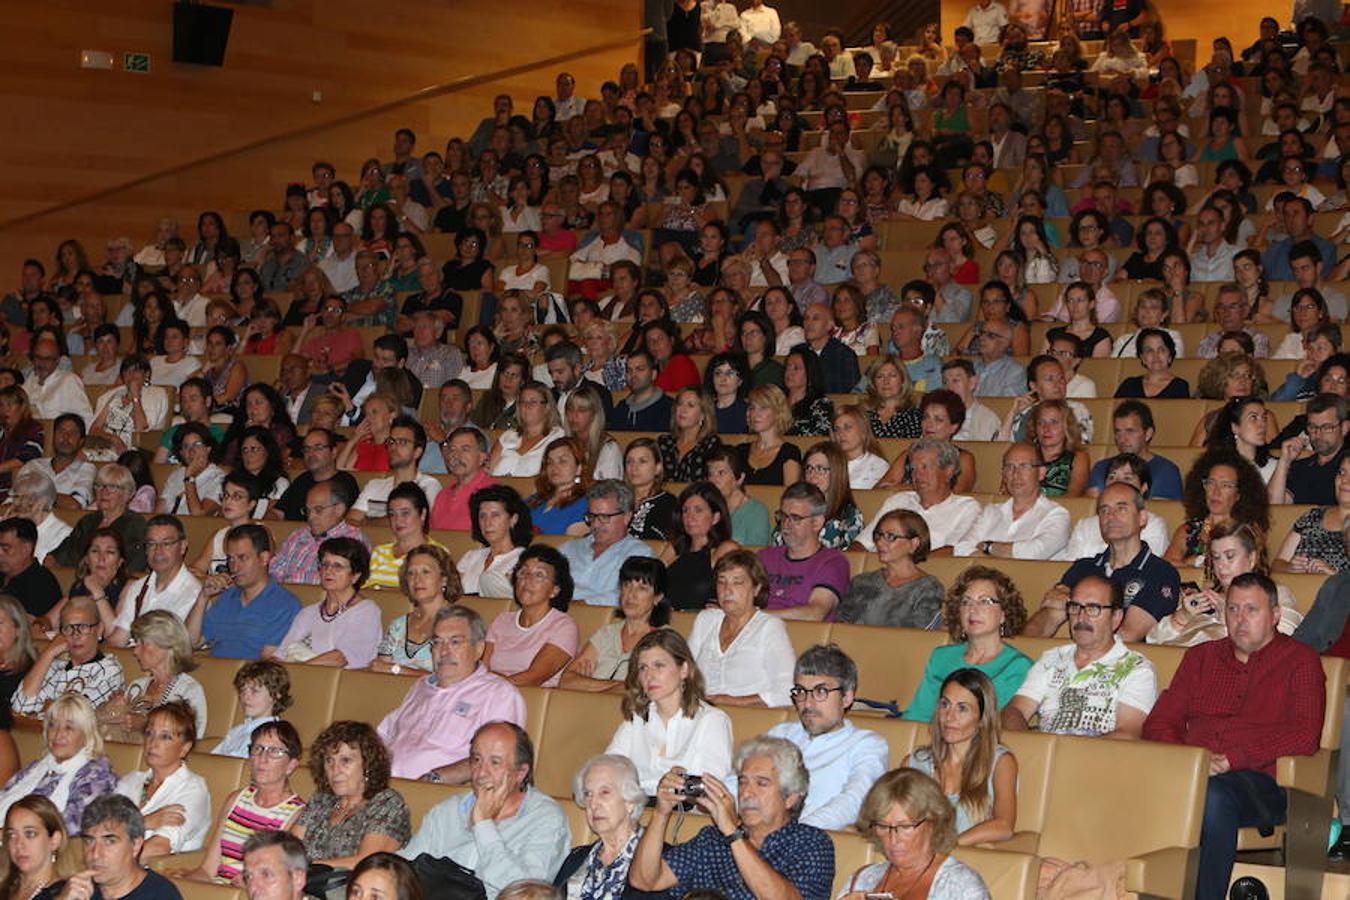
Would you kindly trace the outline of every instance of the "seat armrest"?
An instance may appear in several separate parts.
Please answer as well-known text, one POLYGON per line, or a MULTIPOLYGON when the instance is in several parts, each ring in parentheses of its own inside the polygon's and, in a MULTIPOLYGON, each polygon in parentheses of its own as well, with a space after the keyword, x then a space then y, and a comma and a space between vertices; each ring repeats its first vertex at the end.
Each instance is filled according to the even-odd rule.
POLYGON ((1141 894, 1169 897, 1183 897, 1192 866, 1192 856, 1199 853, 1183 848, 1165 848, 1128 859, 1125 868, 1125 890, 1141 894))
POLYGON ((151 869, 162 874, 172 870, 189 870, 197 868, 201 863, 205 854, 204 850, 200 850, 171 854, 152 859, 146 866, 151 869))
POLYGON ((1320 749, 1310 756, 1286 756, 1278 758, 1276 765, 1276 781, 1279 786, 1318 796, 1326 796, 1330 786, 1332 751, 1320 749))
POLYGON ((1018 852, 1036 855, 1038 848, 1040 836, 1038 832, 1028 831, 1015 832, 1008 840, 1000 842, 981 845, 990 849, 1008 852, 1018 852))

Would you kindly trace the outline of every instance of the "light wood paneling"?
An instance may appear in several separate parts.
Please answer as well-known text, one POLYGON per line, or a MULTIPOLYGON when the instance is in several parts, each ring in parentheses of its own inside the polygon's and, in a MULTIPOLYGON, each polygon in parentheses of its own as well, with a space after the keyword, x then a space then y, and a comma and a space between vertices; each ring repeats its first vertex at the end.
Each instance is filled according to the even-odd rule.
MULTIPOLYGON (((6 125, 0 152, 0 221, 189 159, 371 106, 450 79, 500 70, 632 35, 631 47, 594 54, 569 64, 582 96, 598 96, 601 81, 615 78, 622 63, 638 58, 640 7, 628 0, 575 0, 563 11, 549 0, 520 0, 505 8, 488 0, 394 0, 376 4, 354 0, 281 0, 270 6, 237 6, 224 68, 176 65, 171 60, 171 10, 165 0, 126 0, 112 5, 85 0, 48 0, 7 18, 0 41, 7 64, 0 73, 0 112, 6 125), (111 51, 119 68, 124 51, 148 51, 154 56, 151 74, 82 70, 77 66, 81 48, 111 51)), ((551 92, 558 67, 550 67, 371 117, 365 121, 245 153, 229 160, 161 179, 105 201, 44 218, 0 234, 0 284, 8 290, 24 255, 50 260, 59 239, 76 235, 98 257, 107 238, 125 233, 138 246, 149 239, 157 215, 175 215, 195 240, 195 218, 202 209, 278 208, 288 182, 307 180, 314 159, 336 163, 340 178, 356 183, 363 158, 390 158, 393 129, 407 125, 419 134, 418 151, 442 149, 448 136, 468 133, 490 109, 493 94, 511 93, 526 116, 535 95, 551 92)))

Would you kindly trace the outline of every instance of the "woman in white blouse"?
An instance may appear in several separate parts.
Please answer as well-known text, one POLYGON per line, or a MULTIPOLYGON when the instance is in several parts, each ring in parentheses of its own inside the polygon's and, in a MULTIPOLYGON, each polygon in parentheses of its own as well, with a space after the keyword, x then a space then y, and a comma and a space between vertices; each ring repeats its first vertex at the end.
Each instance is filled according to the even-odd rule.
POLYGON ((644 636, 635 646, 625 682, 622 706, 625 721, 619 726, 605 753, 625 755, 637 766, 641 787, 652 796, 661 777, 675 766, 682 766, 688 774, 713 776, 724 781, 731 772, 732 732, 730 717, 707 702, 702 676, 685 639, 672 629, 658 629, 644 636))
POLYGON ((93 435, 107 438, 119 454, 134 446, 136 434, 157 429, 161 426, 170 407, 169 397, 163 387, 149 386, 150 364, 142 355, 130 355, 122 359, 119 375, 120 386, 103 393, 98 399, 89 431, 93 435))
POLYGON ((832 436, 848 460, 848 466, 850 487, 854 490, 872 489, 888 471, 890 463, 877 452, 879 446, 872 432, 868 419, 860 406, 851 404, 835 410, 832 436))
POLYGON ((500 477, 533 477, 539 474, 545 449, 554 440, 565 436, 560 424, 560 415, 550 389, 540 382, 532 381, 521 387, 517 402, 517 427, 502 434, 492 452, 489 467, 491 474, 500 477))
POLYGON ((563 419, 564 428, 568 435, 582 440, 586 445, 589 459, 594 460, 593 479, 598 480, 610 478, 623 479, 623 452, 618 443, 606 430, 603 399, 598 389, 584 381, 568 395, 564 404, 563 419))
POLYGON ((533 539, 532 517, 529 508, 513 488, 501 484, 478 489, 470 498, 470 518, 473 538, 485 546, 464 552, 457 563, 463 594, 490 597, 513 597, 512 573, 521 554, 533 539))
POLYGON ((219 512, 221 493, 226 472, 209 459, 217 443, 206 424, 190 422, 179 426, 174 434, 172 442, 173 456, 181 462, 166 478, 159 502, 159 512, 178 515, 213 516, 219 512))
POLYGON ((516 237, 516 265, 502 265, 498 271, 498 287, 503 294, 509 290, 518 290, 526 292, 533 299, 537 299, 537 293, 551 289, 551 277, 548 267, 538 260, 538 236, 535 230, 523 230, 516 237))
POLYGON ((699 613, 692 628, 689 642, 695 662, 704 679, 709 700, 724 705, 784 707, 789 706, 795 656, 782 620, 762 611, 769 594, 768 576, 757 555, 747 550, 734 550, 721 557, 713 568, 718 607, 699 613))
POLYGON ((188 631, 178 616, 166 610, 153 610, 141 614, 131 625, 131 635, 134 641, 132 653, 145 673, 114 694, 98 708, 98 718, 105 740, 134 741, 145 732, 150 711, 172 701, 181 701, 187 704, 195 718, 194 737, 202 737, 206 733, 208 714, 206 697, 202 685, 187 673, 196 667, 188 631))
POLYGON ((195 744, 196 724, 194 711, 186 702, 175 700, 157 707, 149 713, 144 734, 143 755, 149 769, 124 775, 117 784, 116 792, 131 799, 140 809, 145 818, 145 842, 138 859, 143 863, 153 858, 173 853, 191 852, 201 848, 212 824, 211 798, 205 779, 188 769, 185 760, 195 744))

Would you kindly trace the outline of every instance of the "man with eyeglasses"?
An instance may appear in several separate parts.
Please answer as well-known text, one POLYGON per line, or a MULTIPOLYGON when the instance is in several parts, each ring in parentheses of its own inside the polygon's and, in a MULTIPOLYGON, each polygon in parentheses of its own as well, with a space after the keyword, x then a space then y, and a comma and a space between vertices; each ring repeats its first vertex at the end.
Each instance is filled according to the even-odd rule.
POLYGON ((641 891, 667 891, 679 896, 700 888, 715 890, 730 900, 795 897, 820 899, 830 896, 835 867, 834 847, 825 831, 797 820, 809 785, 809 774, 798 748, 789 741, 765 735, 746 740, 736 749, 735 766, 738 777, 735 792, 711 775, 702 776, 703 795, 690 799, 684 793, 686 781, 683 769, 675 767, 660 780, 651 821, 637 844, 629 870, 629 884, 641 891), (671 846, 664 844, 667 823, 677 803, 690 802, 713 821, 687 842, 671 846))
POLYGON ((977 358, 974 363, 974 373, 978 380, 972 393, 976 397, 1016 397, 1024 393, 1027 385, 1026 371, 1011 355, 1012 335, 1012 322, 988 321, 980 328, 976 346, 977 358))
POLYGON ((354 525, 378 526, 389 524, 388 496, 396 486, 408 482, 416 484, 425 494, 428 504, 433 504, 441 488, 440 482, 432 476, 421 473, 418 467, 427 445, 427 431, 416 418, 404 415, 392 421, 385 443, 389 460, 390 476, 368 480, 346 517, 354 525))
POLYGON ((59 601, 64 593, 52 572, 43 566, 35 556, 39 530, 29 518, 11 517, 0 521, 0 591, 18 599, 30 617, 44 617, 59 601))
POLYGON ((24 372, 23 388, 28 397, 34 418, 52 419, 65 414, 78 415, 86 429, 95 417, 83 381, 74 372, 60 370, 59 365, 62 356, 59 345, 53 336, 43 332, 30 347, 31 368, 24 372))
POLYGON ((340 294, 344 294, 357 286, 358 280, 356 269, 357 254, 357 238, 354 227, 346 221, 340 221, 331 226, 332 252, 318 263, 320 269, 328 278, 335 291, 340 294))
POLYGON ((1125 481, 1107 485, 1098 498, 1097 513, 1101 536, 1107 548, 1097 556, 1077 559, 1056 584, 1046 592, 1040 608, 1028 622, 1023 632, 1029 636, 1052 637, 1069 618, 1066 605, 1076 584, 1089 576, 1103 576, 1121 587, 1123 618, 1116 628, 1124 641, 1141 642, 1157 623, 1175 611, 1180 595, 1180 578, 1175 566, 1153 552, 1140 536, 1150 517, 1143 492, 1125 481))
POLYGON ((1236 283, 1225 283, 1219 287, 1215 300, 1212 320, 1215 324, 1215 330, 1203 337, 1196 348, 1195 355, 1203 359, 1213 359, 1217 357, 1220 342, 1225 332, 1243 332, 1252 337, 1256 358, 1268 358, 1270 354, 1269 336, 1249 323, 1250 302, 1244 290, 1236 283))
POLYGON ((823 546, 819 537, 828 511, 828 501, 817 486, 801 481, 789 486, 783 493, 778 514, 778 526, 783 542, 781 546, 766 547, 757 552, 768 576, 769 592, 766 609, 781 618, 814 621, 833 620, 835 608, 849 586, 850 568, 847 558, 839 550, 823 546))
POLYGON ((416 680, 398 707, 385 716, 376 729, 391 753, 393 777, 417 779, 437 783, 464 784, 471 778, 470 745, 477 729, 491 721, 507 721, 523 728, 526 724, 526 703, 516 686, 481 664, 487 638, 487 626, 475 610, 458 605, 442 608, 433 621, 431 644, 432 674, 416 680))
POLYGON ((305 471, 295 477, 268 513, 268 518, 300 521, 305 518, 303 511, 309 491, 316 485, 334 481, 342 485, 346 496, 355 497, 361 492, 357 481, 351 473, 337 470, 336 436, 333 432, 323 428, 311 428, 302 440, 301 447, 305 471))
MULTIPOLYGON (((215 657, 257 660, 268 656, 280 645, 301 605, 293 593, 272 579, 269 572, 273 546, 272 535, 263 525, 246 524, 232 527, 225 535, 224 546, 227 562, 226 571, 212 571, 206 578, 184 623, 194 647, 204 640, 210 644, 210 654, 215 657)), ((227 491, 242 491, 232 482, 227 485, 227 491)))
POLYGON ((816 256, 811 249, 806 247, 793 250, 787 256, 788 281, 795 302, 800 310, 804 311, 814 304, 822 304, 829 305, 829 296, 825 289, 816 279, 816 256))
POLYGON ((1045 651, 1028 672, 1021 687, 1001 713, 1003 729, 1025 732, 1038 712, 1040 733, 1088 735, 1131 740, 1139 739, 1158 694, 1157 675, 1152 663, 1142 653, 1127 648, 1117 631, 1124 619, 1122 584, 1100 575, 1090 575, 1077 582, 1065 607, 1071 630, 1072 643, 1045 651))
POLYGON ((1306 423, 1304 432, 1283 440, 1279 460, 1267 486, 1270 502, 1277 504, 1309 504, 1334 508, 1337 504, 1335 481, 1345 453, 1347 436, 1350 432, 1346 397, 1330 394, 1318 394, 1306 405, 1306 423))
POLYGON ((951 258, 945 249, 936 248, 929 251, 924 262, 925 279, 934 291, 933 305, 930 314, 930 321, 936 324, 952 324, 967 321, 970 317, 973 305, 973 296, 970 290, 952 281, 951 258))
POLYGON ((103 629, 98 602, 87 596, 74 596, 61 607, 57 636, 42 649, 13 695, 11 707, 15 714, 37 716, 55 699, 70 691, 83 695, 97 708, 125 685, 123 670, 115 655, 101 653, 100 646, 103 629))
POLYGON ((461 378, 454 378, 441 385, 438 394, 437 417, 436 421, 427 422, 425 426, 429 440, 426 451, 419 464, 420 471, 429 474, 448 474, 448 454, 446 446, 450 436, 457 430, 464 427, 482 430, 468 419, 475 405, 471 388, 461 378))
POLYGON ((651 557, 656 555, 647 544, 629 534, 629 526, 633 518, 634 498, 630 485, 616 479, 604 479, 596 482, 587 492, 587 511, 583 519, 591 530, 590 535, 565 542, 558 549, 568 562, 574 583, 574 597, 588 603, 611 606, 619 605, 619 570, 625 560, 634 556, 651 557))
POLYGON ((1031 443, 1013 443, 1002 455, 1002 486, 1010 498, 1004 502, 986 504, 970 530, 953 548, 954 555, 1046 560, 1051 559, 1067 545, 1072 519, 1066 509, 1042 494, 1040 484, 1046 466, 1039 449, 1031 443))
POLYGON ((289 535, 277 550, 269 566, 272 577, 283 584, 316 584, 320 583, 319 564, 319 549, 325 540, 342 537, 351 538, 369 547, 368 539, 362 531, 344 519, 355 498, 356 490, 337 478, 313 484, 308 491, 302 512, 308 527, 298 528, 289 535))
POLYGON ((201 589, 201 583, 185 564, 187 549, 187 535, 181 520, 174 515, 160 514, 149 519, 146 526, 144 545, 149 573, 128 583, 124 588, 107 639, 112 647, 125 647, 131 644, 132 623, 143 613, 161 609, 172 613, 181 620, 186 620, 201 589))
POLYGON ((1347 299, 1341 291, 1324 281, 1322 275, 1324 258, 1316 243, 1302 240, 1291 248, 1289 254, 1289 264, 1293 277, 1294 285, 1292 290, 1276 299, 1271 314, 1283 321, 1290 321, 1294 294, 1301 290, 1310 289, 1317 290, 1324 300, 1329 318, 1338 322, 1344 321, 1347 315, 1347 299))
MULTIPOLYGON (((1318 751, 1325 716, 1326 688, 1324 669, 1314 649, 1277 631, 1280 615, 1277 586, 1267 575, 1249 571, 1234 578, 1225 593, 1223 614, 1227 636, 1190 647, 1144 724, 1144 739, 1204 748, 1208 753, 1208 779, 1195 892, 1196 900, 1224 900, 1228 895, 1240 827, 1272 828, 1285 822, 1287 814, 1285 790, 1276 782, 1276 759, 1286 756, 1310 756, 1318 751)), ((1328 821, 1322 814, 1312 830, 1325 829, 1328 821)), ((1309 849, 1321 855, 1321 845, 1309 849)), ((1337 696, 1345 697, 1342 684, 1337 696)))
MULTIPOLYGON (((1083 251, 1078 257, 1070 257, 1060 274, 1061 287, 1055 304, 1048 314, 1049 318, 1062 323, 1070 322, 1067 296, 1069 289, 1079 282, 1087 284, 1092 290, 1091 296, 1095 302, 1095 315, 1099 323, 1113 323, 1121 320, 1123 304, 1107 283, 1113 264, 1113 259, 1103 250, 1095 248, 1083 251), (1063 275, 1072 269, 1073 277, 1066 279, 1063 275)), ((1090 219, 1081 223, 1080 228, 1099 228, 1090 219)))
POLYGON ((834 644, 818 644, 805 651, 795 663, 793 687, 788 691, 799 719, 772 726, 767 735, 789 741, 799 748, 811 779, 798 821, 803 824, 831 830, 846 830, 856 821, 863 800, 873 783, 889 768, 889 748, 886 739, 874 731, 858 728, 846 717, 855 699, 858 677, 856 663, 834 644))

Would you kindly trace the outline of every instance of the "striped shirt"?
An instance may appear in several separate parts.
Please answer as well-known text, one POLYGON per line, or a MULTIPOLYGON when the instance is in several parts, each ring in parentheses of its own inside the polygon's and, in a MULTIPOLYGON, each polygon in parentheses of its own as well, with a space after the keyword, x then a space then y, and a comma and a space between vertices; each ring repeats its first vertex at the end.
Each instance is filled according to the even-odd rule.
POLYGON ((249 837, 258 832, 272 830, 284 830, 305 804, 305 800, 296 793, 273 807, 262 807, 256 801, 257 789, 255 785, 251 785, 240 792, 235 804, 225 819, 220 840, 221 856, 217 871, 217 877, 231 881, 242 871, 243 847, 249 837))

